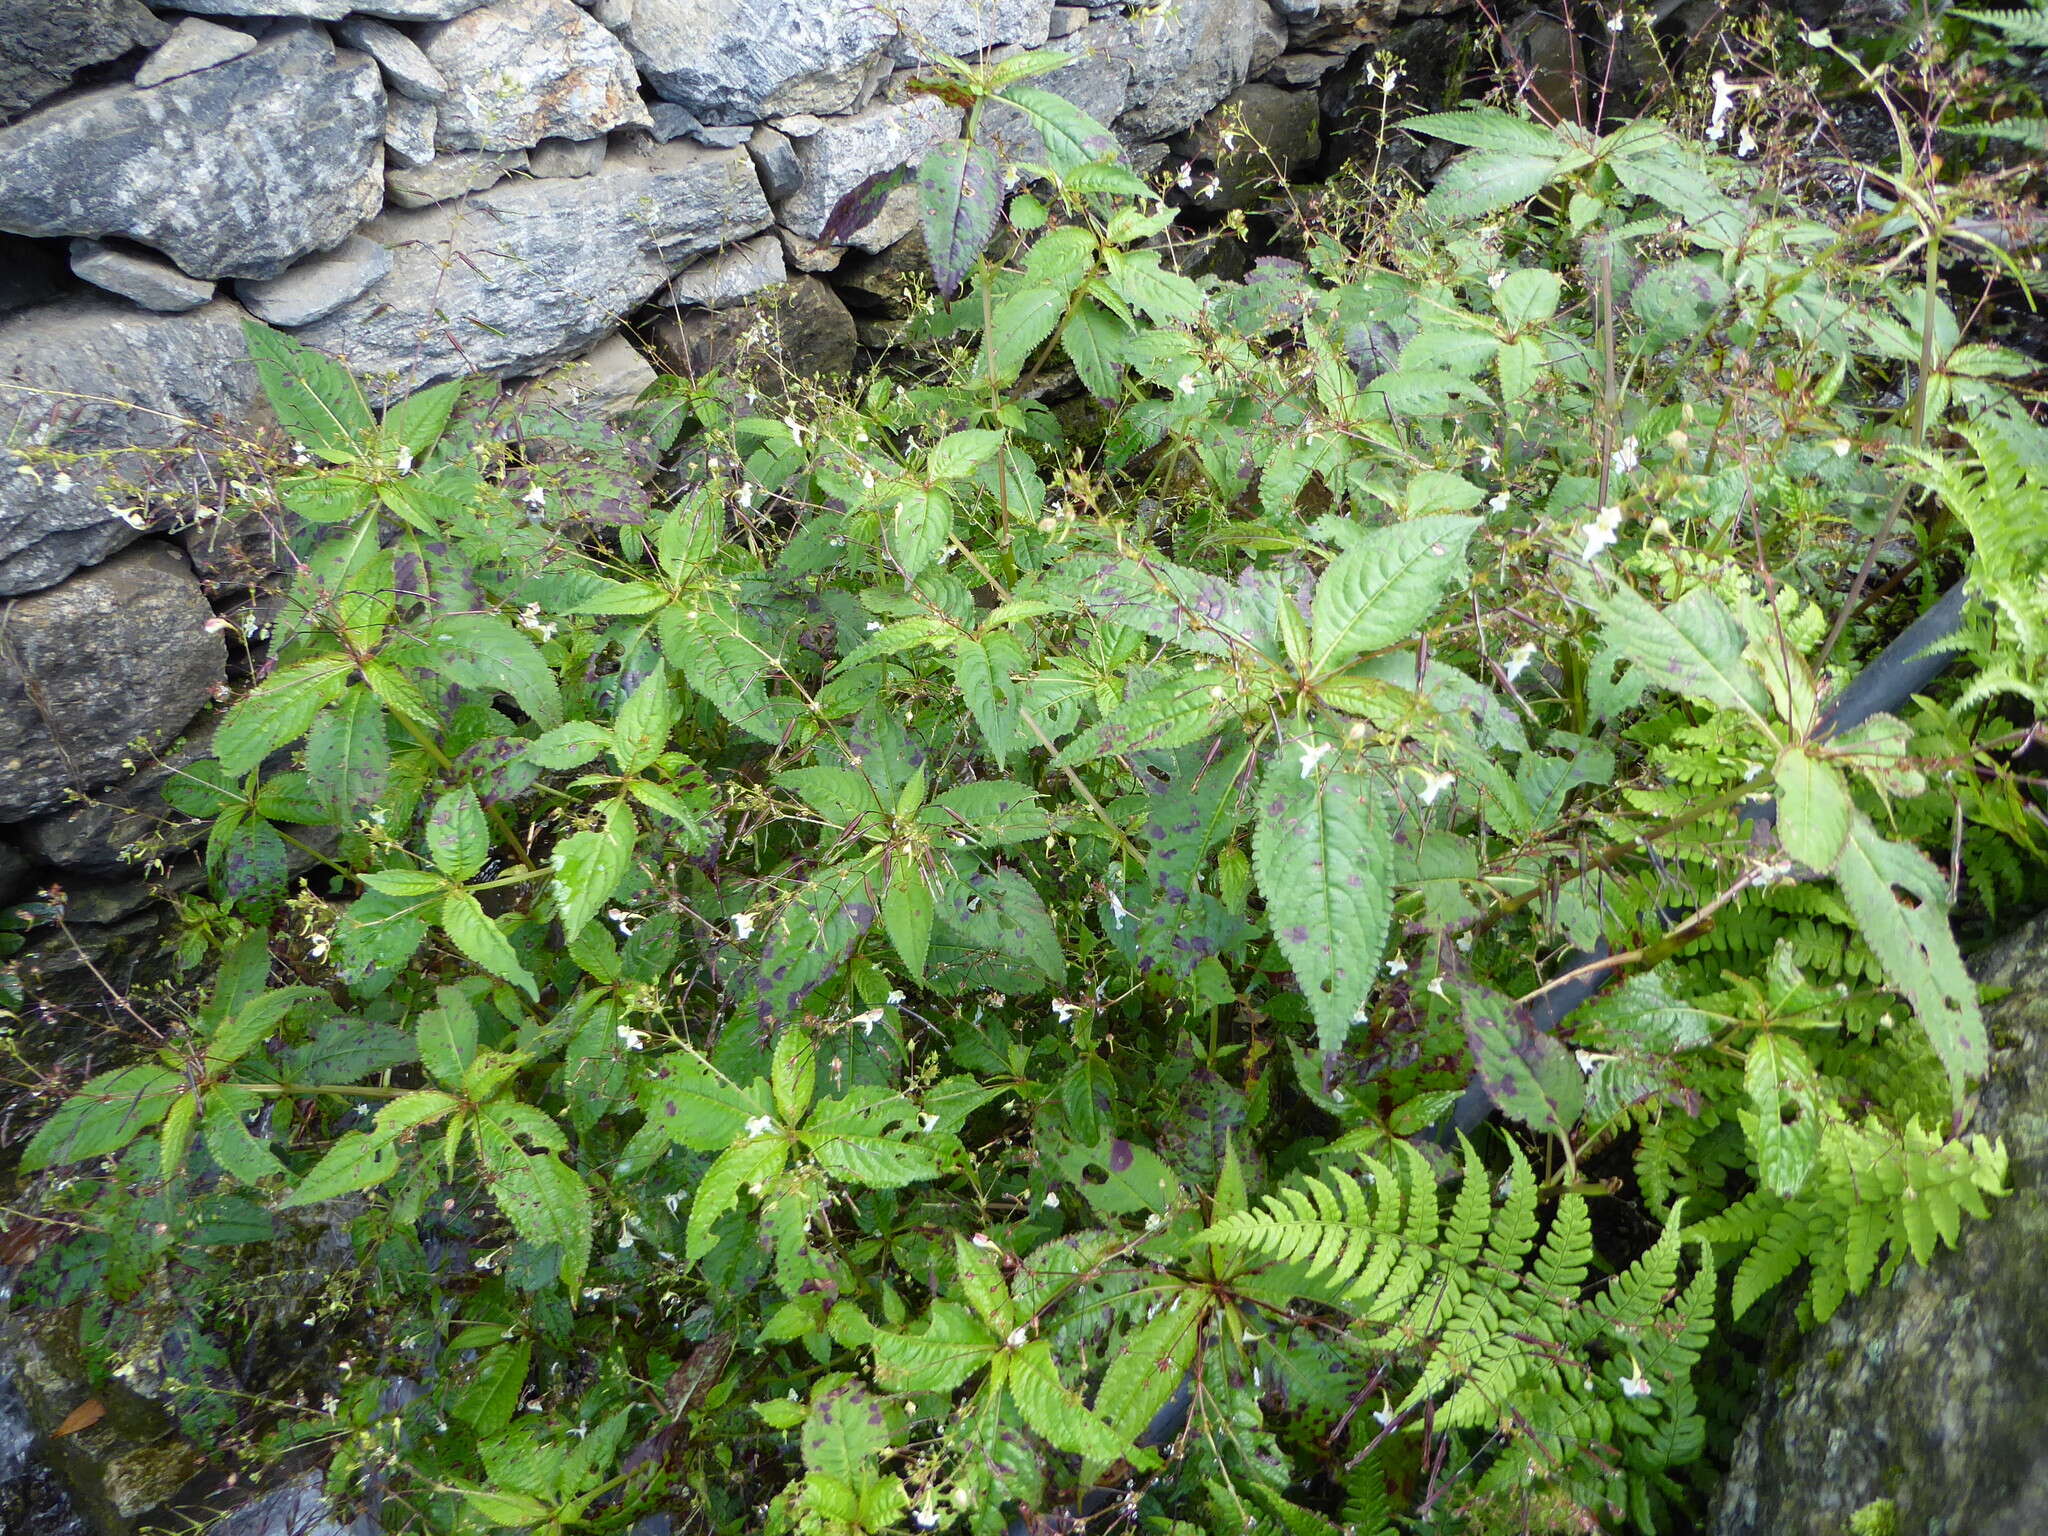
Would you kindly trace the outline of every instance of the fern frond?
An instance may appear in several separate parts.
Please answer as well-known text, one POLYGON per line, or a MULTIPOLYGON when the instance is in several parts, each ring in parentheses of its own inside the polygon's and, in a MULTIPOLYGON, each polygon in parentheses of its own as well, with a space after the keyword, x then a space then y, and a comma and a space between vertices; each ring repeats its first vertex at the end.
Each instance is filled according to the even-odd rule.
POLYGON ((2003 33, 2007 41, 2018 46, 2048 48, 2048 7, 2039 3, 2028 9, 2017 8, 1992 11, 1958 9, 1951 14, 1994 28, 2003 33))

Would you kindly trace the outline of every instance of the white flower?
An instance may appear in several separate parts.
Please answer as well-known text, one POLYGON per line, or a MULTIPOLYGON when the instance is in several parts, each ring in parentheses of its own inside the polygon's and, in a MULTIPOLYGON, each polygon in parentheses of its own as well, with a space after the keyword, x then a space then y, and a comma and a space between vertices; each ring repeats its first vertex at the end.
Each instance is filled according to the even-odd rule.
POLYGON ((1220 190, 1220 178, 1212 174, 1205 181, 1197 196, 1203 200, 1213 200, 1218 194, 1220 190))
POLYGON ((1018 1326, 1008 1335, 1006 1341, 1008 1347, 1012 1349, 1021 1349, 1029 1341, 1028 1330, 1023 1326, 1018 1326))
POLYGON ((1745 159, 1754 154, 1759 146, 1749 127, 1745 125, 1740 132, 1735 153, 1737 157, 1745 159))
POLYGON ((1629 1398, 1641 1398, 1651 1396, 1653 1392, 1652 1385, 1643 1374, 1634 1356, 1631 1354, 1631 1364, 1634 1374, 1621 1380, 1620 1385, 1623 1395, 1629 1398))
POLYGON ((409 447, 401 445, 398 450, 395 463, 395 472, 400 476, 408 475, 413 467, 413 454, 409 447))
POLYGON ((1408 962, 1397 956, 1386 961, 1385 966, 1386 972, 1391 976, 1403 974, 1409 969, 1408 962))
POLYGON ((1731 85, 1724 70, 1716 70, 1710 75, 1715 95, 1709 126, 1705 136, 1709 141, 1719 143, 1725 135, 1725 123, 1735 104, 1738 89, 1731 85))
POLYGON ((1489 274, 1487 281, 1490 289, 1497 291, 1503 286, 1508 275, 1505 270, 1497 270, 1489 274))
POLYGON ((868 622, 865 627, 865 631, 871 633, 880 631, 883 627, 879 620, 868 622))
POLYGON ((546 503, 546 493, 543 487, 535 485, 524 494, 521 499, 525 504, 539 510, 544 510, 546 503))
POLYGON ((1067 1024, 1076 1013, 1080 1011, 1082 1005, 1056 998, 1050 1004, 1057 1022, 1062 1025, 1067 1024))
POLYGON ((645 1032, 621 1023, 616 1028, 617 1037, 629 1051, 638 1051, 643 1049, 647 1037, 645 1032))
POLYGON ((1300 767, 1301 777, 1305 779, 1313 776, 1323 758, 1336 750, 1335 744, 1324 742, 1306 742, 1301 745, 1301 762, 1300 767))
POLYGON ((1488 506, 1496 514, 1505 512, 1510 504, 1510 494, 1503 489, 1488 500, 1488 506))
POLYGON ((1183 395, 1190 395, 1196 393, 1200 386, 1200 382, 1197 376, 1191 372, 1182 376, 1178 382, 1178 388, 1183 395))
POLYGON ((1424 806, 1433 805, 1443 792, 1455 783, 1455 776, 1452 772, 1434 773, 1425 772, 1423 785, 1418 797, 1424 806))
POLYGON ((758 1115, 747 1120, 743 1128, 744 1134, 750 1138, 762 1137, 772 1133, 776 1123, 771 1115, 758 1115))
POLYGON ((1060 1205, 1059 1197, 1055 1191, 1048 1190, 1042 1201, 1043 1206, 1048 1209, 1058 1209, 1060 1205))
POLYGON ((119 518, 133 528, 140 530, 148 527, 148 519, 139 509, 129 508, 116 511, 119 518))
POLYGON ((75 483, 68 473, 60 470, 53 477, 50 483, 50 489, 59 494, 67 493, 74 488, 75 483))
POLYGON ((926 1134, 930 1134, 936 1130, 940 1122, 940 1117, 934 1113, 926 1113, 920 1117, 920 1131, 926 1134))
POLYGON ((756 925, 754 914, 743 912, 733 916, 733 930, 735 939, 742 942, 751 937, 756 925))
POLYGON ((329 952, 331 945, 331 937, 325 933, 313 935, 309 943, 309 951, 312 958, 316 960, 324 959, 329 952))
POLYGON ((1618 34, 1622 32, 1626 26, 1627 19, 1625 10, 1619 9, 1607 19, 1607 27, 1610 32, 1618 34))
POLYGON ((558 630, 556 624, 542 621, 540 605, 536 602, 528 605, 521 611, 518 621, 519 627, 533 633, 544 642, 552 639, 558 630))
POLYGON ((1611 456, 1612 470, 1617 474, 1626 474, 1635 470, 1640 464, 1638 438, 1629 434, 1611 456))
POLYGON ((970 1239, 972 1246, 987 1251, 995 1251, 998 1245, 984 1233, 976 1232, 970 1239))
POLYGON ((937 1511, 927 1506, 914 1511, 912 1517, 915 1524, 921 1529, 929 1530, 936 1528, 939 1523, 940 1518, 937 1511))
POLYGON ((1175 178, 1175 185, 1179 188, 1184 190, 1192 186, 1193 176, 1193 168, 1191 162, 1182 161, 1175 178))
POLYGON ((1533 642, 1523 644, 1510 653, 1504 668, 1506 678, 1511 684, 1529 667, 1536 655, 1536 647, 1533 642))
POLYGON ((874 1025, 884 1018, 884 1008, 876 1007, 854 1017, 849 1020, 850 1024, 861 1027, 864 1035, 871 1037, 874 1025))
POLYGON ((1444 987, 1442 977, 1434 977, 1428 982, 1426 990, 1440 998, 1448 1000, 1444 987))
POLYGON ((1121 902, 1118 892, 1112 891, 1107 894, 1107 900, 1114 920, 1119 929, 1126 922, 1130 920, 1130 914, 1121 902))
POLYGON ((1609 506, 1601 509, 1594 520, 1580 530, 1587 543, 1582 557, 1590 562, 1606 549, 1618 543, 1618 532, 1623 516, 1620 506, 1609 506))
POLYGON ((630 938, 636 927, 645 920, 644 915, 619 908, 611 908, 606 915, 619 929, 622 936, 630 938))

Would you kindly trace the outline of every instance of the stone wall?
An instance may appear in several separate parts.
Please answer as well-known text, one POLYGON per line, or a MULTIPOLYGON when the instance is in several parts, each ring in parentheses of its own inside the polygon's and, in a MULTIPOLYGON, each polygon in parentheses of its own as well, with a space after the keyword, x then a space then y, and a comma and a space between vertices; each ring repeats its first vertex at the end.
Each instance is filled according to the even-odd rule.
POLYGON ((1243 113, 1313 143, 1318 85, 1406 22, 1463 6, 1453 0, 791 0, 0 0, 0 904, 56 883, 66 889, 75 926, 114 932, 143 908, 143 886, 121 853, 142 832, 164 771, 151 757, 208 725, 208 711, 251 660, 221 616, 248 600, 275 554, 219 532, 238 451, 266 420, 240 325, 251 314, 349 362, 380 401, 465 373, 530 379, 582 357, 588 393, 629 398, 662 367, 687 371, 723 361, 752 317, 767 313, 798 339, 792 369, 842 368, 888 332, 882 279, 916 254, 881 249, 912 229, 908 190, 845 250, 818 243, 828 215, 845 191, 957 131, 958 110, 903 87, 931 57, 1059 45, 1076 61, 1039 81, 1112 125, 1140 170, 1214 147, 1220 111, 1243 113))

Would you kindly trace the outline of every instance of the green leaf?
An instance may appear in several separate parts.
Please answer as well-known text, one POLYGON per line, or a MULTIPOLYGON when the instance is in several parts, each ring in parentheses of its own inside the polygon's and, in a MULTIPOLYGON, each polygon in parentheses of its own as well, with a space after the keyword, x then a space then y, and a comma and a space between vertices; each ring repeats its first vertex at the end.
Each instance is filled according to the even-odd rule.
POLYGON ((1028 660, 1018 643, 1007 634, 992 634, 982 640, 962 639, 955 645, 953 659, 955 683, 967 708, 982 733, 991 757, 1000 766, 1005 766, 1019 741, 1023 693, 1017 678, 1028 668, 1028 660))
POLYGON ((1173 1298, 1180 1304, 1167 1307, 1126 1339, 1102 1379, 1096 1395, 1095 1410, 1115 1437, 1127 1444, 1134 1441, 1177 1390, 1194 1357, 1208 1309, 1192 1295, 1182 1294, 1173 1298))
POLYGON ((1097 400, 1110 401, 1119 396, 1131 332, 1125 324, 1092 299, 1084 298, 1075 305, 1062 336, 1062 346, 1084 386, 1097 400))
POLYGON ((1122 703, 1097 724, 1073 739, 1055 760, 1055 767, 1077 766, 1105 756, 1174 749, 1206 738, 1235 708, 1234 679, 1220 670, 1202 669, 1155 686, 1122 703))
POLYGON ((1955 1105, 1963 1105, 1970 1081, 1983 1078, 1989 1066, 1988 1037, 1978 1005, 1975 985, 1967 974, 1948 921, 1946 885, 1938 870, 1914 848, 1884 840, 1862 812, 1852 809, 1849 836, 1834 873, 1844 899, 1889 982, 1913 1003, 1916 1013, 1948 1075, 1955 1105))
POLYGON ((1584 1110, 1585 1076, 1572 1053, 1552 1036, 1537 1030, 1529 1011, 1478 985, 1461 985, 1457 991, 1464 1010, 1465 1031, 1479 1083, 1503 1113, 1539 1132, 1565 1136, 1577 1122, 1584 1110))
POLYGON ((1493 294, 1493 303, 1497 312, 1510 326, 1523 330, 1548 322, 1556 314, 1562 294, 1562 279, 1547 269, 1526 267, 1512 270, 1493 294))
POLYGON ((478 1049, 478 1017, 467 996, 457 987, 444 986, 438 989, 438 1007, 423 1011, 414 1030, 421 1062, 435 1079, 448 1088, 460 1084, 478 1049))
POLYGON ((1643 668, 1652 682, 1706 703, 1745 711, 1761 724, 1771 708, 1765 686, 1743 660, 1745 639, 1736 619, 1710 590, 1697 586, 1667 608, 1659 607, 1617 581, 1603 596, 1588 579, 1579 585, 1578 596, 1600 617, 1605 644, 1643 668))
POLYGON ((465 786, 440 796, 429 813, 425 825, 425 842, 436 869, 449 879, 457 882, 469 880, 482 868, 489 851, 490 832, 480 803, 473 789, 465 786))
POLYGON ((1549 153, 1503 152, 1473 152, 1460 157, 1440 174, 1426 201, 1432 210, 1451 219, 1468 219, 1515 206, 1542 191, 1569 164, 1552 145, 1549 153))
POLYGON ((1005 1383, 1025 1422, 1052 1446, 1102 1462, 1116 1461, 1127 1451, 1129 1445, 1083 1405, 1079 1397, 1061 1382, 1048 1340, 1040 1338, 1008 1353, 1005 1383))
POLYGON ((1537 123, 1494 108, 1480 108, 1407 118, 1398 125, 1407 131, 1431 136, 1469 148, 1561 157, 1566 151, 1552 130, 1537 123))
POLYGON ((286 432, 322 458, 337 464, 355 461, 374 423, 360 388, 339 364, 276 330, 249 319, 242 323, 248 351, 277 419, 286 432))
POLYGON ((286 1175, 288 1171, 266 1143, 258 1141, 248 1128, 244 1117, 256 1112, 263 1102, 256 1094, 224 1084, 208 1093, 201 1125, 202 1138, 211 1156, 229 1176, 252 1185, 268 1178, 286 1175))
POLYGON ((810 1413, 804 1417, 799 1443, 805 1469, 834 1478, 854 1488, 872 1478, 892 1445, 887 1403, 860 1380, 844 1380, 830 1387, 821 1382, 812 1392, 810 1413))
POLYGON ((1391 846, 1377 787, 1362 767, 1338 766, 1320 776, 1310 770, 1307 755, 1291 747, 1278 753, 1262 779, 1253 839, 1253 869, 1275 939, 1293 967, 1316 1023, 1319 1050, 1336 1050, 1346 1039, 1378 976, 1391 910, 1391 846))
POLYGON ((300 1182, 290 1197, 281 1203, 280 1209, 314 1204, 378 1185, 390 1178, 398 1169, 398 1156, 391 1141, 358 1131, 346 1132, 300 1182))
POLYGON ((591 720, 574 720, 543 733, 528 744, 524 752, 528 760, 544 770, 562 771, 580 767, 614 746, 614 734, 591 720))
POLYGON ((657 660, 651 672, 621 707, 613 729, 614 753, 621 773, 629 776, 642 772, 668 747, 677 715, 665 663, 657 660))
POLYGON ((772 1030, 798 1018, 808 997, 841 967, 878 915, 880 894, 874 862, 866 858, 827 867, 787 899, 769 922, 753 962, 735 977, 735 989, 746 1017, 757 1026, 772 1030))
POLYGON ((1818 1080, 1807 1054, 1794 1040, 1778 1034, 1763 1034, 1750 1045, 1744 1072, 1744 1089, 1752 1110, 1741 1117, 1757 1160, 1757 1170, 1767 1188, 1782 1198, 1792 1198, 1804 1186, 1819 1157, 1822 1129, 1818 1080))
POLYGON ((603 806, 604 827, 580 831, 560 841, 549 858, 553 874, 551 885, 565 937, 573 940, 611 900, 630 870, 639 828, 630 809, 616 798, 603 806))
POLYGON ((694 1265, 714 1246, 713 1230, 718 1219, 736 1206, 742 1190, 764 1182, 782 1171, 790 1145, 780 1137, 757 1137, 743 1140, 726 1149, 712 1164, 695 1189, 686 1224, 686 1263, 694 1265))
POLYGON ((358 808, 376 803, 390 785, 391 758, 384 707, 369 689, 350 689, 334 707, 326 709, 314 720, 306 747, 305 764, 307 782, 334 820, 347 822, 358 808))
POLYGON ((1201 312, 1202 296, 1200 288, 1190 279, 1162 269, 1160 252, 1151 249, 1136 251, 1110 251, 1106 257, 1110 285, 1118 295, 1160 325, 1192 321, 1201 312))
POLYGON ((447 889, 447 880, 438 874, 405 869, 360 872, 358 879, 369 889, 393 898, 424 898, 437 896, 447 889))
POLYGON ((1413 640, 1440 603, 1445 590, 1463 571, 1465 546, 1479 525, 1478 518, 1435 514, 1372 530, 1333 562, 1316 587, 1311 616, 1317 673, 1333 671, 1361 653, 1413 640))
POLYGON ((926 877, 914 860, 900 856, 892 862, 882 908, 884 930, 912 980, 923 983, 936 906, 926 877))
POLYGON ((531 1344, 521 1340, 493 1348, 478 1362, 474 1374, 450 1408, 452 1415, 470 1425, 481 1436, 493 1434, 510 1422, 521 1397, 531 1361, 531 1344))
POLYGON ((857 1135, 833 1135, 819 1139, 812 1150, 820 1166, 837 1179, 875 1189, 892 1189, 939 1177, 945 1167, 933 1149, 883 1136, 857 1135))
POLYGON ((157 1064, 139 1064, 96 1076, 60 1105, 29 1142, 19 1166, 25 1174, 63 1163, 104 1156, 121 1148, 162 1121, 174 1103, 188 1091, 183 1075, 157 1064))
POLYGON ((739 1140, 746 1122, 767 1111, 765 1094, 739 1089, 696 1055, 680 1051, 660 1058, 640 1090, 640 1103, 647 1120, 679 1145, 700 1152, 720 1151, 739 1140))
POLYGON ((764 684, 778 666, 754 624, 723 599, 704 597, 692 611, 675 605, 663 610, 659 620, 662 649, 671 664, 680 668, 692 690, 710 702, 728 722, 770 745, 780 745, 793 706, 787 701, 768 698, 764 684))
POLYGON ((560 1278, 573 1306, 580 1297, 590 1258, 593 1220, 589 1192, 580 1176, 551 1152, 533 1155, 518 1152, 494 1164, 493 1198, 521 1237, 532 1244, 555 1244, 561 1249, 560 1278))
POLYGON ((428 627, 423 655, 432 668, 457 685, 509 695, 533 722, 545 731, 563 723, 562 703, 554 675, 534 643, 497 614, 471 613, 439 616, 428 627))
POLYGON ((777 1115, 784 1124, 793 1126, 802 1122, 816 1092, 816 1041, 806 1030, 793 1027, 785 1030, 775 1043, 771 1059, 770 1084, 777 1115))
POLYGON ((942 143, 925 156, 919 171, 920 213, 933 277, 943 296, 952 298, 999 225, 1003 203, 1003 177, 994 156, 986 148, 960 138, 942 143))
POLYGON ((228 773, 238 779, 256 769, 273 752, 305 735, 318 712, 342 693, 353 665, 346 656, 321 656, 291 665, 270 677, 231 709, 214 734, 214 752, 228 773))
POLYGON ((1051 822, 1036 793, 1023 784, 1001 780, 989 780, 956 786, 943 792, 918 815, 922 824, 953 831, 985 846, 1040 839, 1051 834, 1051 822))
POLYGON ((1034 287, 1011 294, 995 306, 984 342, 984 370, 995 384, 1014 384, 1025 365, 1056 329, 1067 308, 1067 295, 1057 289, 1034 287))
POLYGON ((1796 745, 1783 749, 1776 764, 1777 830, 1781 846, 1797 862, 1820 873, 1832 872, 1848 840, 1852 807, 1848 789, 1839 771, 1796 745))
POLYGON ((907 578, 914 578, 937 558, 951 539, 953 527, 953 504, 947 493, 939 487, 920 487, 904 483, 899 490, 890 519, 889 551, 907 578))
POLYGON ((927 459, 927 470, 932 477, 943 479, 962 479, 972 475, 993 457, 1006 441, 1004 433, 988 429, 967 429, 950 433, 932 446, 927 459))
POLYGON ((1082 109, 1063 98, 1043 89, 1013 85, 1003 90, 1000 99, 1021 111, 1041 137, 1049 165, 1056 171, 1064 173, 1118 151, 1118 143, 1108 129, 1082 109))
POLYGON ((414 393, 385 412, 382 424, 384 437, 391 443, 405 448, 415 460, 422 460, 442 435, 454 409, 467 385, 467 380, 456 379, 414 393))
POLYGON ((870 1342, 879 1383, 901 1391, 950 1393, 990 1362, 1000 1348, 997 1339, 980 1319, 956 1302, 941 1300, 931 1303, 923 1332, 914 1335, 877 1328, 870 1342))
POLYGON ((538 1000, 538 987, 534 978, 519 962, 511 944, 497 924, 486 914, 476 897, 466 890, 450 890, 443 900, 439 915, 440 924, 447 936, 463 954, 490 973, 514 984, 530 998, 538 1000))
POLYGON ((326 994, 312 987, 298 986, 265 991, 235 1007, 227 1017, 213 1029, 207 1044, 206 1059, 210 1072, 239 1061, 257 1046, 266 1042, 276 1033, 282 1020, 302 1005, 324 999, 326 994))

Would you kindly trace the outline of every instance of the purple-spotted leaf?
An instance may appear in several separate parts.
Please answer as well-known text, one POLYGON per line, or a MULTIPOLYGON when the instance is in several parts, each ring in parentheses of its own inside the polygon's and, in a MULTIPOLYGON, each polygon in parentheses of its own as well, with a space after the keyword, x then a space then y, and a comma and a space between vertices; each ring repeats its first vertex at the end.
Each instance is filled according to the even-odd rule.
POLYGON ((1462 986, 1457 991, 1464 1010, 1466 1036, 1481 1084, 1501 1112, 1537 1131, 1565 1135, 1578 1120, 1584 1108, 1585 1076, 1573 1054, 1554 1038, 1537 1030, 1529 1010, 1481 986, 1462 986))
POLYGON ((925 157, 919 173, 920 211, 934 279, 944 297, 952 298, 959 290, 962 281, 992 237, 998 225, 1002 208, 1002 175, 994 157, 985 147, 954 139, 937 147, 925 157))
POLYGON ((906 164, 871 175, 860 182, 842 197, 832 210, 819 234, 819 241, 824 244, 843 244, 878 217, 889 195, 912 180, 914 167, 906 164))
POLYGON ((1276 756, 1261 781, 1253 840, 1253 868, 1275 939, 1294 970, 1316 1023, 1318 1049, 1331 1052, 1343 1044, 1378 975, 1391 912, 1391 846, 1378 786, 1364 770, 1336 763, 1319 772, 1328 744, 1291 743, 1276 756))

